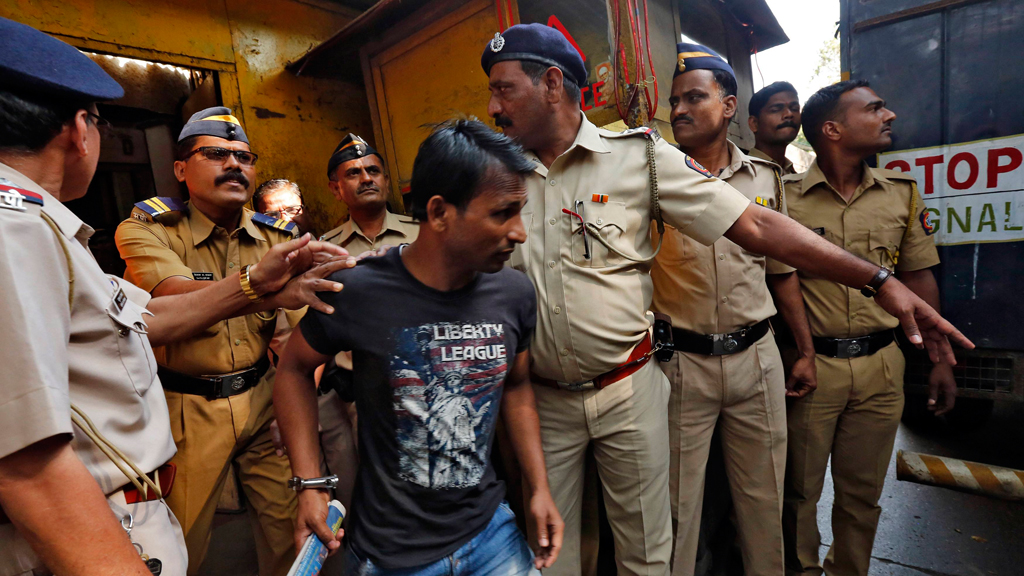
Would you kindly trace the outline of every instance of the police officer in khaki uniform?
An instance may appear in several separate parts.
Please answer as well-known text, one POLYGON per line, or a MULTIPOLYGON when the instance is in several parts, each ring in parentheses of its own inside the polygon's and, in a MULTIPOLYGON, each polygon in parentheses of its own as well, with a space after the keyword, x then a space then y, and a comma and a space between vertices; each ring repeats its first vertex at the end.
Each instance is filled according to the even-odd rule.
MULTIPOLYGON (((93 229, 60 203, 83 197, 98 164, 101 124, 94 102, 122 97, 123 89, 80 51, 29 27, 0 17, 0 74, 6 79, 0 93, 0 287, 0 318, 7 333, 0 351, 4 374, 0 386, 0 575, 74 574, 84 576, 113 574, 182 576, 188 562, 180 526, 162 499, 175 489, 173 466, 165 465, 175 451, 164 397, 150 345, 188 336, 219 320, 236 314, 248 304, 240 283, 212 285, 194 294, 151 299, 149 294, 126 281, 103 274, 87 247, 93 229)), ((321 304, 309 286, 293 280, 284 291, 266 298, 265 306, 321 304)), ((283 279, 267 285, 276 291, 289 279, 288 245, 266 259, 266 271, 283 279)), ((295 256, 292 263, 310 262, 309 254, 295 256)), ((325 275, 338 268, 322 267, 325 275)))
MULTIPOLYGON (((728 487, 704 484, 713 431, 719 427, 726 471, 735 507, 745 575, 780 575, 784 569, 781 519, 786 447, 785 390, 782 362, 767 320, 776 312, 765 281, 765 257, 748 252, 724 237, 708 247, 667 226, 662 247, 651 270, 654 289, 652 310, 671 318, 675 356, 661 365, 672 386, 669 403, 670 473, 670 496, 676 533, 672 574, 688 576, 694 574, 701 525, 704 490, 716 493, 728 487)), ((669 100, 674 136, 681 150, 757 204, 778 210, 781 197, 781 181, 776 164, 746 155, 727 139, 729 124, 736 111, 736 80, 731 67, 717 53, 702 45, 678 43, 678 63, 669 100)))
MULTIPOLYGON (((789 444, 785 504, 787 574, 844 576, 868 574, 874 537, 881 509, 878 505, 904 402, 903 391, 904 358, 893 337, 899 321, 885 311, 868 288, 863 293, 801 270, 795 278, 773 285, 780 310, 796 337, 801 354, 794 371, 817 374, 817 389, 789 405, 789 444), (820 537, 817 524, 817 507, 830 455, 836 495, 832 512, 833 542, 823 566, 819 564, 820 537)), ((891 272, 925 300, 938 309, 938 289, 930 268, 940 263, 915 180, 905 173, 868 167, 864 161, 891 145, 891 124, 896 117, 864 81, 847 81, 822 89, 807 101, 803 115, 803 129, 818 156, 807 173, 786 177, 786 198, 790 216, 828 240, 882 268, 872 288, 889 285, 891 272)), ((949 363, 937 363, 931 375, 929 407, 938 414, 952 408, 956 389, 949 363)))
POLYGON ((750 156, 773 162, 782 168, 783 174, 794 174, 795 170, 792 162, 785 155, 788 145, 795 140, 799 132, 801 120, 800 103, 796 89, 790 83, 779 81, 764 87, 753 95, 748 105, 748 125, 755 138, 755 147, 748 152, 750 156))
MULTIPOLYGON (((592 442, 615 542, 618 574, 667 574, 672 540, 669 492, 668 381, 660 369, 648 361, 653 351, 646 314, 651 304, 651 220, 662 221, 709 246, 724 234, 746 250, 782 259, 789 264, 852 286, 864 286, 879 268, 834 247, 783 215, 759 206, 646 129, 615 133, 597 128, 579 110, 579 86, 587 81, 587 70, 578 52, 558 30, 539 24, 515 25, 493 38, 484 49, 481 64, 489 79, 490 99, 488 112, 507 135, 517 139, 536 161, 536 171, 526 179, 530 200, 521 213, 530 235, 512 256, 512 264, 528 273, 538 293, 538 323, 531 365, 550 484, 567 527, 562 554, 550 574, 578 574, 583 457, 592 442)), ((952 357, 946 333, 968 342, 952 326, 898 282, 887 282, 880 300, 910 326, 916 317, 931 348, 952 357)), ((915 326, 911 331, 917 342, 923 341, 915 326)))
MULTIPOLYGON (((242 486, 253 522, 261 575, 286 574, 295 554, 292 537, 296 498, 286 483, 291 474, 287 458, 275 453, 270 426, 272 419, 272 375, 267 350, 276 326, 276 313, 255 313, 221 322, 193 338, 155 349, 177 446, 178 488, 167 500, 184 528, 189 551, 189 574, 197 572, 205 555, 217 503, 232 465, 242 486)), ((195 113, 180 133, 174 170, 178 179, 187 184, 191 200, 187 203, 168 198, 155 198, 138 203, 130 218, 119 226, 114 239, 127 266, 126 278, 155 296, 187 293, 240 272, 243 284, 259 283, 261 268, 257 263, 273 246, 290 240, 295 225, 247 210, 257 155, 251 152, 245 132, 228 108, 214 107, 195 113)), ((258 302, 258 289, 247 291, 258 302)))

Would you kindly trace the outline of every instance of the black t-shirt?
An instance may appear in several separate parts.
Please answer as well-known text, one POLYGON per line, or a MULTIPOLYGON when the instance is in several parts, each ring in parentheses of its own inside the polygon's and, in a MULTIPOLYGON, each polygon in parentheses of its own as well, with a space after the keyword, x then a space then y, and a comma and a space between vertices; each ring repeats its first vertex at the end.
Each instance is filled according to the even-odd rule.
POLYGON ((496 479, 490 460, 493 433, 499 412, 504 380, 516 354, 527 350, 536 320, 536 296, 526 275, 508 268, 493 274, 479 274, 469 285, 456 291, 441 292, 419 283, 406 269, 396 248, 382 257, 366 259, 353 268, 338 272, 331 278, 345 285, 341 293, 320 293, 324 301, 336 308, 333 315, 310 311, 299 324, 303 335, 312 348, 326 356, 351 349, 359 425, 360 463, 346 537, 356 554, 386 568, 405 568, 431 563, 455 551, 486 527, 505 493, 504 483, 496 479))

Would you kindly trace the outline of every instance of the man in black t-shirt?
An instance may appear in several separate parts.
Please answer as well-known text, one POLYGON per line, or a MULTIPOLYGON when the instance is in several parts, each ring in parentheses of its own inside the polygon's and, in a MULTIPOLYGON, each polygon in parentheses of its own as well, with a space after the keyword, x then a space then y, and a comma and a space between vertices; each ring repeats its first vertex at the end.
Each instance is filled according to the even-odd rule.
MULTIPOLYGON (((526 234, 519 214, 527 198, 523 177, 534 169, 515 144, 476 121, 460 120, 440 126, 423 142, 415 161, 409 198, 414 216, 421 222, 418 240, 331 277, 344 285, 343 291, 322 297, 334 313, 310 312, 301 322, 280 361, 274 395, 275 408, 294 472, 300 479, 320 475, 313 370, 340 351, 352 351, 361 459, 348 524, 346 573, 448 574, 453 567, 475 574, 533 574, 556 561, 564 528, 548 487, 534 397, 529 378, 529 343, 536 323, 536 295, 528 277, 504 265, 526 234), (505 488, 491 466, 494 429, 499 414, 510 434, 512 447, 523 470, 528 522, 537 536, 533 557, 504 498, 505 488)), ((297 547, 313 531, 335 551, 340 544, 325 527, 328 497, 326 491, 300 491, 295 537, 297 547)))

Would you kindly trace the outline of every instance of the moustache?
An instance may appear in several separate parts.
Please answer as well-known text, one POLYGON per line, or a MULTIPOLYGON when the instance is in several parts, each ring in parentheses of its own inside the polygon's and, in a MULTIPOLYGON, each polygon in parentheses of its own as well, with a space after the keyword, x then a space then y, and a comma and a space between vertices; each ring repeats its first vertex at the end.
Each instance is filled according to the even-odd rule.
POLYGON ((232 171, 223 174, 217 177, 214 182, 215 186, 219 186, 228 182, 234 181, 240 184, 245 188, 248 188, 250 183, 248 179, 240 172, 232 171))
POLYGON ((367 184, 361 185, 357 191, 357 194, 368 191, 375 191, 379 192, 380 190, 379 186, 372 184, 367 184))
POLYGON ((782 123, 781 123, 775 128, 778 130, 784 128, 790 128, 799 129, 798 125, 791 121, 787 121, 782 123))
POLYGON ((670 122, 673 126, 681 122, 693 123, 694 119, 688 115, 681 115, 670 122))
POLYGON ((494 117, 495 125, 499 128, 504 128, 511 127, 513 124, 510 118, 506 116, 502 115, 497 115, 494 117))

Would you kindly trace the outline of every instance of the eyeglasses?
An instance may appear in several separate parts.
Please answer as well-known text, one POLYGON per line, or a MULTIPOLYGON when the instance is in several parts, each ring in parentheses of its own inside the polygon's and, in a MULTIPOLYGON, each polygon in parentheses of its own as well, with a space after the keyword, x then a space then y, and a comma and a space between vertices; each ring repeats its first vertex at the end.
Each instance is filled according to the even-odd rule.
POLYGON ((208 160, 215 162, 224 163, 229 156, 233 155, 238 162, 244 166, 254 166, 258 159, 258 155, 249 151, 237 150, 231 150, 221 147, 203 146, 189 152, 182 160, 187 160, 196 154, 201 154, 208 160))
POLYGON ((303 206, 300 205, 296 206, 287 207, 277 211, 267 211, 265 214, 274 218, 281 219, 286 219, 282 217, 293 218, 303 213, 303 206))
POLYGON ((112 123, 108 120, 90 111, 86 110, 87 116, 92 119, 97 128, 100 132, 101 136, 108 135, 111 131, 112 127, 112 123))

